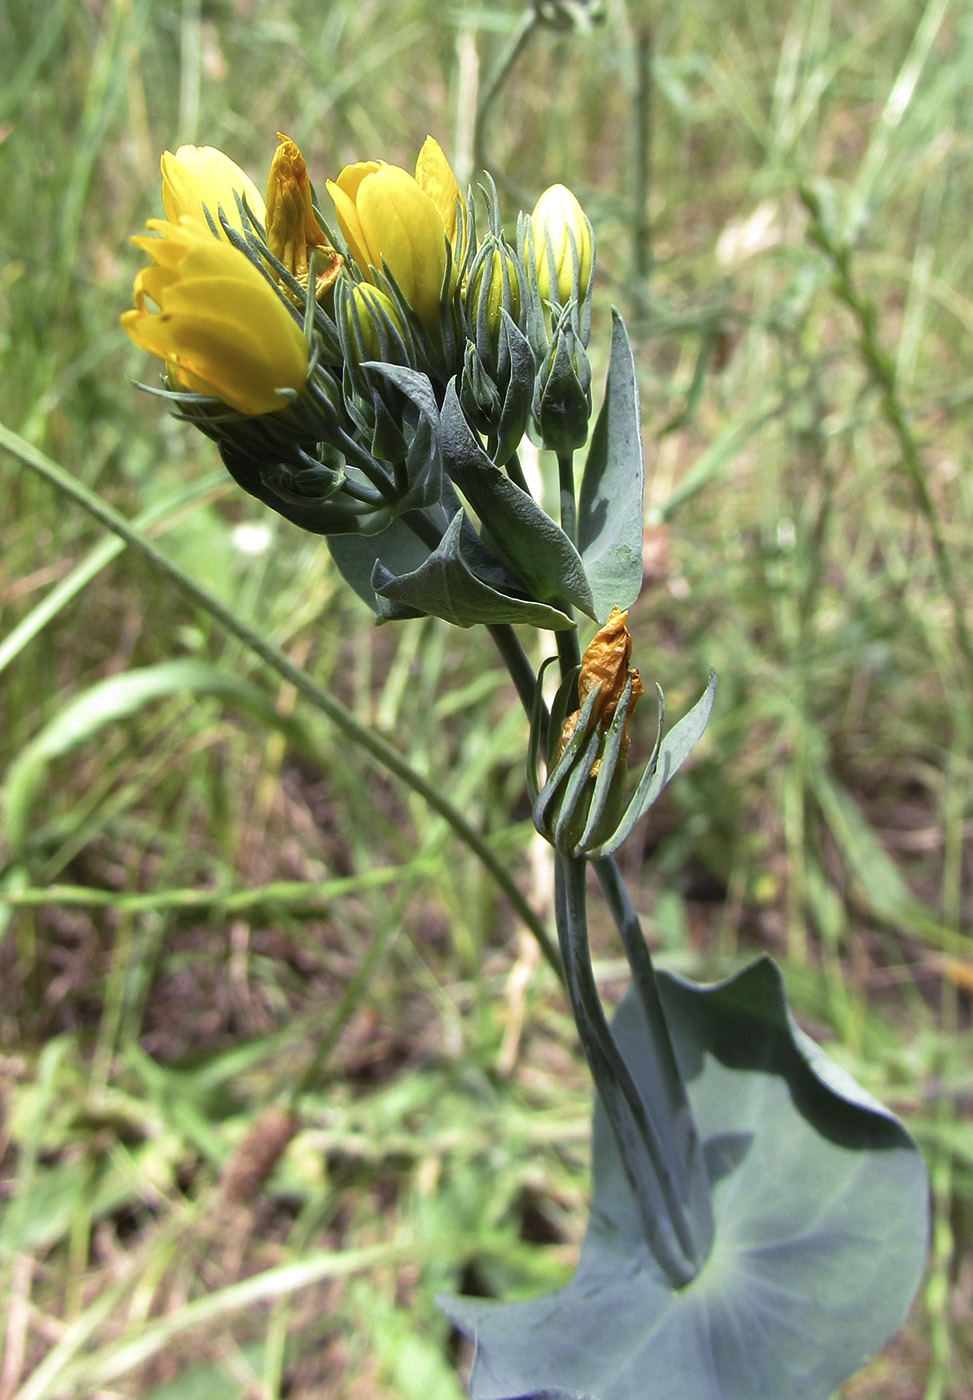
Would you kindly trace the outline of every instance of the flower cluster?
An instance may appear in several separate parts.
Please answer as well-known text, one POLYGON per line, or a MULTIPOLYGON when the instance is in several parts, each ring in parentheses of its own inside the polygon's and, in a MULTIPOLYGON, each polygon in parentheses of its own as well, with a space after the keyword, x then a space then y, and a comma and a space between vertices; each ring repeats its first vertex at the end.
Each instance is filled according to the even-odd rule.
POLYGON ((150 259, 134 280, 134 306, 120 318, 131 339, 165 364, 163 394, 176 412, 216 441, 227 469, 244 488, 302 527, 326 536, 343 573, 383 619, 432 613, 459 624, 523 621, 549 627, 573 628, 572 607, 594 614, 591 593, 573 543, 528 492, 517 454, 525 435, 563 455, 585 444, 591 409, 587 347, 594 251, 592 229, 576 198, 561 184, 544 192, 531 215, 520 214, 513 237, 504 233, 492 181, 478 210, 471 190, 464 195, 439 144, 428 137, 411 172, 377 159, 348 165, 325 184, 335 211, 330 225, 319 207, 303 156, 293 140, 279 133, 264 196, 231 158, 210 147, 182 147, 161 157, 164 215, 133 241, 150 259))

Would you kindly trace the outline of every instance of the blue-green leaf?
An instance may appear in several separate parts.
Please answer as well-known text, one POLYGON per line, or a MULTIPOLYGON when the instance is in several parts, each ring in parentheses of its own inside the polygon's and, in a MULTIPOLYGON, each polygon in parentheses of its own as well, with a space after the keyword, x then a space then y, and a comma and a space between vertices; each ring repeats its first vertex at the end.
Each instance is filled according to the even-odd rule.
POLYGON ((381 618, 390 619, 408 615, 428 614, 462 627, 484 624, 521 623, 551 630, 566 630, 574 627, 573 619, 557 608, 507 591, 509 581, 480 541, 461 510, 456 513, 439 546, 412 572, 395 577, 380 560, 376 562, 371 581, 381 618))
MULTIPOLYGON (((329 550, 336 565, 345 580, 374 612, 380 611, 372 581, 372 574, 378 561, 392 575, 408 574, 418 568, 432 552, 400 518, 394 521, 379 535, 342 534, 329 536, 327 541, 329 550)), ((414 611, 412 615, 421 616, 421 612, 414 611)))
POLYGON ((711 670, 707 690, 693 708, 674 725, 657 746, 630 801, 625 813, 612 836, 601 847, 588 853, 597 857, 612 854, 624 843, 634 826, 649 809, 688 756, 704 732, 715 699, 716 675, 711 670))
MULTIPOLYGON (((684 1289, 673 1292, 645 1244, 628 1183, 602 1112, 595 1109, 593 1208, 577 1271, 567 1288, 539 1299, 505 1305, 469 1299, 444 1300, 447 1315, 477 1343, 470 1390, 472 1400, 527 1400, 554 1395, 596 1400, 826 1400, 902 1323, 922 1275, 928 1236, 928 1182, 920 1154, 901 1123, 854 1084, 796 1029, 787 1009, 780 973, 764 958, 723 984, 703 988, 662 974, 659 980, 665 1014, 706 1157, 713 1193, 716 1244, 700 1275, 684 1289)), ((636 1079, 652 1051, 642 1006, 631 991, 616 1014, 614 1032, 636 1079)))
POLYGON ((618 312, 613 309, 611 352, 604 399, 592 437, 581 482, 578 519, 579 548, 594 598, 596 619, 603 624, 613 605, 624 611, 638 598, 642 583, 643 513, 643 460, 639 401, 634 362, 625 324, 618 312))
POLYGON ((494 464, 473 437, 451 381, 442 410, 443 454, 446 472, 479 517, 490 548, 507 568, 522 579, 530 596, 544 603, 568 602, 593 617, 593 601, 582 561, 568 537, 535 501, 494 464))

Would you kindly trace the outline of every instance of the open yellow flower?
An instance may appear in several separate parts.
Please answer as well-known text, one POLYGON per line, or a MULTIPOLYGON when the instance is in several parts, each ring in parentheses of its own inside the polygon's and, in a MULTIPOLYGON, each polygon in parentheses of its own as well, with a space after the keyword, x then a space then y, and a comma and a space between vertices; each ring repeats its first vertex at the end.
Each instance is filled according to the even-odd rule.
POLYGON ((121 315, 122 326, 136 343, 164 362, 171 382, 178 387, 219 399, 246 416, 264 414, 285 406, 280 389, 301 389, 307 377, 308 355, 304 334, 284 301, 244 254, 191 217, 183 215, 177 222, 150 220, 146 226, 159 236, 138 236, 130 240, 153 260, 136 275, 133 288, 135 307, 121 315))
POLYGON ((591 231, 581 206, 575 195, 564 185, 558 184, 550 187, 541 195, 531 215, 534 260, 540 296, 547 300, 556 300, 563 306, 574 296, 583 302, 590 281, 593 253, 591 231), (572 252, 572 240, 578 259, 578 288, 574 289, 574 260, 572 252), (550 262, 548 239, 553 253, 553 267, 550 262))
POLYGON ((456 249, 460 230, 457 219, 458 183, 438 143, 429 136, 418 155, 415 177, 397 166, 377 161, 360 162, 343 168, 336 181, 327 181, 341 231, 356 263, 369 281, 375 282, 373 273, 382 271, 384 263, 405 299, 428 330, 438 331, 447 256, 447 239, 456 249))
POLYGON ((309 253, 319 252, 318 263, 324 267, 317 273, 315 295, 319 299, 336 281, 344 259, 330 244, 313 211, 311 189, 304 158, 295 142, 278 132, 279 144, 272 161, 267 188, 265 224, 267 247, 303 287, 307 288, 309 273, 309 253))
POLYGON ((216 148, 183 145, 174 153, 167 150, 161 157, 163 205, 167 219, 176 224, 181 218, 188 217, 208 227, 204 210, 208 210, 215 225, 219 229, 218 208, 222 210, 229 223, 242 230, 242 222, 236 200, 236 193, 244 196, 256 219, 263 223, 265 219, 264 200, 254 183, 230 158, 216 148))

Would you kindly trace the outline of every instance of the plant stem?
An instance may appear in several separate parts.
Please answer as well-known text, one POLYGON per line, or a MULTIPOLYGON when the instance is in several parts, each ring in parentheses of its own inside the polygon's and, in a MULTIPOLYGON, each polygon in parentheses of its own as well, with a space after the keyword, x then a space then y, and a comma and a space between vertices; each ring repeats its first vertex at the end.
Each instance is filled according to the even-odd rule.
POLYGON ((518 697, 527 716, 531 716, 535 697, 536 681, 534 670, 511 625, 507 624, 491 624, 486 627, 494 641, 506 666, 517 691, 518 697))
POLYGON ((559 632, 555 634, 557 649, 562 680, 579 665, 581 660, 580 645, 576 628, 559 632))
POLYGON ((646 286, 653 264, 649 199, 651 174, 652 102, 652 36, 648 25, 643 23, 638 30, 636 40, 636 99, 634 120, 635 132, 633 235, 633 257, 637 295, 641 311, 646 299, 646 286))
POLYGON ((649 1085, 648 1094, 649 1102, 660 1107, 659 1119, 667 1128, 663 1135, 673 1174, 687 1183, 686 1196, 699 1258, 706 1259, 712 1246, 713 1226, 710 1184, 701 1144, 684 1084, 670 1038, 653 965, 637 914, 613 857, 593 861, 596 875, 623 943, 637 993, 640 999, 653 1052, 652 1058, 640 1064, 640 1073, 649 1085))
POLYGON ((11 430, 0 424, 0 446, 93 516, 124 541, 182 593, 298 691, 357 745, 378 763, 416 793, 447 822, 484 865, 539 944, 547 961, 560 977, 559 955, 545 928, 512 877, 484 839, 432 783, 427 781, 403 758, 288 657, 230 610, 209 590, 178 567, 113 508, 85 488, 83 484, 11 430))
POLYGON ((576 545, 577 541, 577 527, 573 461, 573 453, 557 454, 558 463, 560 520, 561 529, 571 542, 576 545))
POLYGON ((555 906, 565 983, 581 1043, 635 1200, 647 1246, 675 1289, 684 1286, 697 1275, 704 1258, 693 1235, 687 1177, 667 1138, 671 1127, 666 1102, 653 1102, 649 1111, 605 1018, 592 972, 586 917, 586 860, 555 852, 555 906))
POLYGON ((486 122, 490 110, 503 88, 539 20, 538 12, 531 6, 526 6, 480 98, 474 120, 473 148, 474 164, 479 171, 487 169, 486 142, 486 122))

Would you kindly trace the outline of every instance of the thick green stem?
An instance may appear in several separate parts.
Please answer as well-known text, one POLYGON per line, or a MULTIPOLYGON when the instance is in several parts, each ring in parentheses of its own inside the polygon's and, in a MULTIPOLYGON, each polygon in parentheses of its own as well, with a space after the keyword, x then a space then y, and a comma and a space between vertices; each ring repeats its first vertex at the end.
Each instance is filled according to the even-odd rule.
POLYGON ((513 629, 509 624, 493 624, 487 628, 503 659, 516 689, 522 706, 529 718, 531 714, 535 696, 536 680, 534 670, 513 629))
POLYGON ((580 646, 577 629, 560 631, 556 635, 556 643, 559 661, 561 677, 563 679, 580 664, 581 657, 580 646))
POLYGON ((647 1245, 674 1288, 683 1287, 698 1275, 710 1241, 702 1249, 694 1237, 688 1181, 671 1141, 672 1127, 665 1101, 646 1104, 606 1020, 592 972, 586 917, 586 859, 555 853, 555 906, 565 983, 583 1049, 633 1193, 647 1245))
POLYGON ((701 1144, 684 1084, 669 1034, 655 973, 638 916, 613 857, 593 862, 599 883, 623 943, 637 993, 641 1001, 653 1053, 651 1060, 640 1065, 640 1074, 649 1085, 648 1098, 653 1105, 659 1106, 661 1131, 672 1172, 685 1183, 685 1194, 700 1259, 707 1257, 712 1244, 713 1225, 710 1183, 701 1144))
POLYGON ((560 521, 561 529, 573 544, 577 544, 577 527, 573 459, 573 453, 558 454, 560 521))

